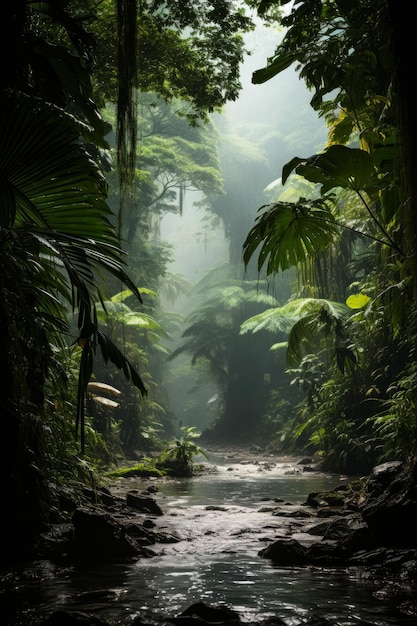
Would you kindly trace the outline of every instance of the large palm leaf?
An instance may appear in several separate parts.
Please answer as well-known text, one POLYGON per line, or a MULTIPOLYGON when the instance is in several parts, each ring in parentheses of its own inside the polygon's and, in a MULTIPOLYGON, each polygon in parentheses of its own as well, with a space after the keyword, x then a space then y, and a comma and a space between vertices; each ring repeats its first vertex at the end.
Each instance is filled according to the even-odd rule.
POLYGON ((304 298, 290 301, 283 306, 269 309, 244 321, 241 326, 241 334, 258 332, 267 330, 274 334, 278 332, 288 332, 288 338, 286 343, 275 344, 280 348, 284 346, 287 348, 287 366, 292 367, 298 365, 306 352, 316 352, 319 347, 319 336, 329 337, 333 339, 331 354, 340 370, 344 371, 348 365, 354 363, 356 359, 354 352, 345 342, 345 326, 350 313, 349 307, 344 304, 324 299, 304 298))
MULTIPOLYGON (((42 300, 37 299, 38 310, 47 304, 47 294, 66 298, 73 308, 78 308, 78 324, 84 348, 80 370, 77 420, 83 428, 85 394, 92 369, 92 362, 96 344, 100 345, 106 359, 113 360, 129 379, 145 393, 142 381, 131 365, 124 361, 121 353, 99 334, 95 310, 96 297, 102 300, 106 277, 110 274, 118 278, 140 299, 139 292, 126 273, 121 251, 111 221, 111 213, 106 201, 106 187, 105 180, 94 162, 80 144, 79 122, 59 109, 22 95, 13 94, 1 99, 0 106, 0 228, 5 232, 26 233, 32 244, 30 251, 33 265, 44 267, 42 273, 38 272, 32 289, 44 294, 42 300)), ((15 240, 23 243, 24 239, 19 233, 15 240)))
POLYGON ((334 238, 337 228, 334 218, 325 200, 317 199, 312 201, 302 200, 296 204, 280 202, 260 208, 264 211, 258 216, 255 225, 248 234, 243 246, 243 258, 246 265, 259 248, 259 253, 257 265, 259 272, 266 263, 267 276, 303 262, 310 256, 329 245, 334 238))

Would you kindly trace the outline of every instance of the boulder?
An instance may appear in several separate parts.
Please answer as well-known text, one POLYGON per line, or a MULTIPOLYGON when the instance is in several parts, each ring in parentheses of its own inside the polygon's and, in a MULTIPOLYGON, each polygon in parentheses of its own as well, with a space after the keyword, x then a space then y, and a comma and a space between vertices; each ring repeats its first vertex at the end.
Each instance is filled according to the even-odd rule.
POLYGON ((203 602, 198 602, 191 605, 180 614, 179 618, 190 617, 198 618, 207 623, 221 623, 240 622, 240 617, 238 613, 228 607, 217 605, 209 605, 203 602))
POLYGON ((74 534, 74 547, 77 555, 83 558, 87 558, 94 557, 103 560, 124 557, 130 557, 140 554, 139 546, 127 534, 124 528, 109 514, 96 509, 80 508, 75 511, 73 516, 74 534))
POLYGON ((39 626, 109 626, 108 622, 105 622, 93 616, 91 616, 83 612, 75 611, 56 611, 44 621, 40 622, 39 626))
POLYGON ((306 564, 306 548, 296 540, 292 538, 288 539, 284 538, 277 540, 258 552, 258 555, 262 557, 271 559, 275 564, 282 565, 299 565, 306 564))
POLYGON ((351 515, 349 516, 341 517, 331 520, 329 524, 322 534, 324 540, 330 540, 338 542, 343 548, 348 550, 353 553, 363 549, 370 549, 372 546, 372 538, 367 524, 357 515, 351 515))
POLYGON ((404 467, 402 463, 391 463, 375 467, 367 484, 367 496, 360 508, 360 512, 368 527, 374 543, 380 546, 403 548, 417 548, 417 535, 416 531, 417 517, 417 461, 410 467, 404 467))
POLYGON ((135 491, 129 491, 126 496, 126 503, 129 507, 133 508, 138 511, 149 514, 153 515, 162 516, 163 514, 161 509, 154 499, 146 495, 142 495, 135 491))
POLYGON ((307 563, 311 564, 331 566, 337 566, 346 564, 350 555, 349 551, 338 544, 334 542, 323 540, 312 544, 305 550, 305 559, 307 563))

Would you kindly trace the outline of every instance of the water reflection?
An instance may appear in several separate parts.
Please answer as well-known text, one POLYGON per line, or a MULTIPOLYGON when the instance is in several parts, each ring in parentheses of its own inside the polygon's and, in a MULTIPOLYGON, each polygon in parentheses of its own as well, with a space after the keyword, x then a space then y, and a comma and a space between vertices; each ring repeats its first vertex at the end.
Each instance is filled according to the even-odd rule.
MULTIPOLYGON (((1 596, 0 621, 1 626, 32 626, 55 610, 82 610, 115 625, 128 625, 139 614, 144 620, 179 613, 194 602, 220 603, 234 609, 248 622, 268 617, 279 617, 288 626, 299 626, 312 611, 336 626, 415 626, 415 619, 399 613, 392 602, 374 597, 375 589, 369 581, 358 581, 351 572, 340 569, 276 567, 258 556, 258 551, 277 534, 285 532, 282 519, 273 516, 267 506, 275 507, 277 500, 300 505, 310 492, 330 489, 341 483, 341 477, 301 472, 286 462, 266 465, 231 463, 227 461, 219 464, 217 473, 189 479, 167 481, 158 485, 159 491, 155 496, 165 515, 155 520, 159 528, 178 533, 182 540, 173 544, 156 544, 155 549, 159 554, 154 558, 109 566, 60 569, 46 561, 41 561, 16 584, 8 586, 4 580, 1 596)), ((119 491, 144 487, 140 482, 128 481, 118 487, 119 491)))
POLYGON ((359 584, 342 570, 319 570, 312 568, 279 568, 242 556, 238 561, 232 557, 208 563, 198 573, 186 569, 175 573, 166 571, 165 566, 151 565, 147 570, 147 584, 155 589, 155 598, 161 606, 169 606, 170 613, 179 613, 192 603, 202 600, 209 603, 224 604, 232 607, 248 622, 263 618, 279 616, 288 626, 300 624, 303 617, 312 612, 318 616, 325 617, 330 623, 340 626, 356 626, 365 624, 379 626, 402 626, 415 624, 413 619, 400 615, 393 604, 380 605, 372 595, 372 585, 359 584))

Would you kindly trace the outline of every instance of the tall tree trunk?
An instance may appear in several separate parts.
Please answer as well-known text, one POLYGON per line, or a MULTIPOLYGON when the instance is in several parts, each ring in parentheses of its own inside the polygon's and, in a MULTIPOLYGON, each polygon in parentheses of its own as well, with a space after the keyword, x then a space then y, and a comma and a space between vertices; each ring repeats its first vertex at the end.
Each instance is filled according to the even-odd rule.
POLYGON ((413 280, 413 290, 414 298, 417 298, 417 122, 415 110, 414 77, 416 57, 415 48, 415 25, 403 3, 393 0, 387 0, 388 12, 391 23, 391 28, 393 71, 393 98, 395 110, 398 117, 399 134, 402 157, 402 170, 404 174, 403 185, 405 201, 404 212, 404 243, 408 258, 409 272, 413 280))

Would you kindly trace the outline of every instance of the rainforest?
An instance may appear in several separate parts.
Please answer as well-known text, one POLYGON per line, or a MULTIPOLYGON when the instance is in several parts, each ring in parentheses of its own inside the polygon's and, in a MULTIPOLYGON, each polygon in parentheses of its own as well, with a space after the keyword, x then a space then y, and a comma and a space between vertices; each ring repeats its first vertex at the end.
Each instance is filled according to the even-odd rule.
MULTIPOLYGON (((204 471, 206 459, 231 450, 262 454, 262 459, 307 459, 314 471, 364 482, 378 468, 385 467, 386 488, 398 483, 394 468, 401 467, 409 491, 405 518, 417 516, 415 465, 417 458, 417 232, 416 121, 411 90, 415 55, 410 15, 394 0, 172 0, 7 0, 2 7, 0 53, 4 61, 0 78, 0 330, 2 530, 0 534, 2 581, 16 565, 31 559, 45 532, 71 522, 90 489, 95 493, 124 478, 146 481, 192 480, 204 471)), ((394 523, 391 508, 377 520, 381 527, 394 523)))

